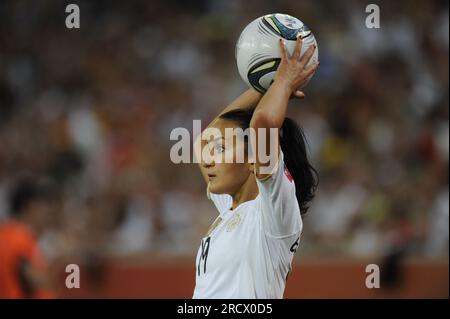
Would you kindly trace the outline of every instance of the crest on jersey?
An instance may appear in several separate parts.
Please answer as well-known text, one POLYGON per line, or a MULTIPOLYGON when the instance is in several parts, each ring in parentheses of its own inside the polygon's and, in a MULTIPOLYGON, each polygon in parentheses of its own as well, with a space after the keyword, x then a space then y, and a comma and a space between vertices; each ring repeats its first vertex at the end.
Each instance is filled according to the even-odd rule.
POLYGON ((233 230, 240 224, 241 220, 240 214, 236 213, 235 214, 228 224, 226 228, 227 233, 228 232, 231 232, 233 230))

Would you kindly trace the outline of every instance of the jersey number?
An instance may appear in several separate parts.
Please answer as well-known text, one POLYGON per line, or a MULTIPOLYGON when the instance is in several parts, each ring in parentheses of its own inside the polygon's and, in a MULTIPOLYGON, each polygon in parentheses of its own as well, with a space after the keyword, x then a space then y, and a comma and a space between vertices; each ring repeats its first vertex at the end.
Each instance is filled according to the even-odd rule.
POLYGON ((200 269, 202 260, 203 262, 203 273, 206 273, 206 264, 209 251, 210 239, 210 237, 206 238, 208 239, 202 240, 201 245, 201 253, 199 258, 197 267, 198 275, 200 275, 200 269))

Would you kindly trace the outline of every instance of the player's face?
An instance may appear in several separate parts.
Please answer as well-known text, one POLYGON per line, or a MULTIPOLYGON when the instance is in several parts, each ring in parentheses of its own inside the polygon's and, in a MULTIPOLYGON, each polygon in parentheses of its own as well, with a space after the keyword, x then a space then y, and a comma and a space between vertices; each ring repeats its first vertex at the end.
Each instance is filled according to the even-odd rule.
POLYGON ((228 194, 232 195, 238 192, 246 181, 250 178, 254 178, 252 171, 253 165, 248 162, 248 154, 247 145, 242 137, 243 136, 235 137, 231 134, 232 130, 239 127, 233 122, 221 119, 218 119, 210 126, 217 129, 215 133, 207 138, 207 143, 203 150, 202 155, 207 154, 207 158, 202 158, 202 164, 206 169, 208 176, 209 188, 210 192, 218 194, 228 194))

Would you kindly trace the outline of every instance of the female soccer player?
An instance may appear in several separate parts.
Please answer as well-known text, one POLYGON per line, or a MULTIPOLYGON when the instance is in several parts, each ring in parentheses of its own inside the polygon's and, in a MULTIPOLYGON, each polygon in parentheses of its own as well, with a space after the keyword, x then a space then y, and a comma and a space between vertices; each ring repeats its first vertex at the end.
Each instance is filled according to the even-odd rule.
POLYGON ((210 160, 201 159, 200 164, 201 172, 208 185, 207 194, 219 211, 219 215, 202 241, 197 255, 196 266, 196 285, 193 298, 282 298, 293 257, 299 243, 302 226, 301 214, 305 213, 317 187, 317 173, 308 161, 303 131, 291 119, 285 118, 288 102, 292 95, 303 99, 304 93, 297 90, 318 67, 318 63, 305 68, 315 49, 311 47, 300 57, 302 41, 299 37, 291 57, 280 39, 280 49, 282 58, 273 83, 263 96, 251 89, 240 96, 212 121, 208 128, 214 128, 221 132, 219 137, 204 141, 198 137, 195 150, 198 159, 202 150, 207 146, 214 149, 215 153, 235 160, 238 150, 251 144, 243 162, 216 161, 214 155, 210 160), (226 139, 226 128, 254 129, 256 139, 226 139), (258 154, 259 139, 264 139, 267 149, 275 149, 269 155, 269 161, 258 154), (270 128, 278 128, 276 148, 270 145, 270 128), (270 171, 264 170, 268 163, 276 163, 270 171), (254 153, 254 160, 249 160, 254 153))

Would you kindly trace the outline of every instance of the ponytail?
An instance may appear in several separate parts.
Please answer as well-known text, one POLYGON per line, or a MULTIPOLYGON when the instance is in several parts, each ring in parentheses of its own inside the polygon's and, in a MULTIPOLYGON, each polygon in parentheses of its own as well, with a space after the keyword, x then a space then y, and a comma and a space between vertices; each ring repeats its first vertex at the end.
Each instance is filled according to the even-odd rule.
POLYGON ((280 131, 280 145, 284 155, 284 161, 289 172, 293 178, 296 190, 296 195, 302 216, 306 213, 309 207, 308 203, 313 199, 318 185, 318 173, 309 162, 306 147, 306 138, 302 129, 295 121, 290 118, 285 118, 280 131))
MULTIPOLYGON (((313 199, 318 185, 318 173, 309 162, 306 147, 306 139, 302 128, 293 120, 289 118, 285 118, 280 131, 280 143, 281 149, 284 155, 284 162, 295 183, 297 201, 302 215, 306 213, 309 207, 308 203, 313 199)), ((250 126, 250 122, 254 111, 254 107, 249 109, 238 109, 230 111, 220 115, 221 119, 233 121, 237 123, 244 130, 250 126)))

